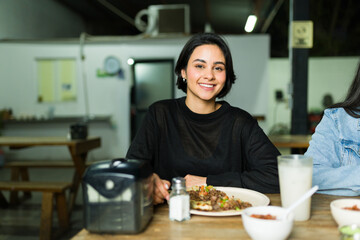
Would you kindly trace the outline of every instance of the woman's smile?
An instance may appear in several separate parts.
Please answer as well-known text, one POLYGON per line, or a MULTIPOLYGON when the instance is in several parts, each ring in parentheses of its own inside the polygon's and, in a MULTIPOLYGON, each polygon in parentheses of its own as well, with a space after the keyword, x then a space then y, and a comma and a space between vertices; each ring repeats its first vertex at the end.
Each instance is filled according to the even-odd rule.
POLYGON ((199 83, 199 84, 203 89, 208 90, 213 90, 216 85, 212 84, 199 83))

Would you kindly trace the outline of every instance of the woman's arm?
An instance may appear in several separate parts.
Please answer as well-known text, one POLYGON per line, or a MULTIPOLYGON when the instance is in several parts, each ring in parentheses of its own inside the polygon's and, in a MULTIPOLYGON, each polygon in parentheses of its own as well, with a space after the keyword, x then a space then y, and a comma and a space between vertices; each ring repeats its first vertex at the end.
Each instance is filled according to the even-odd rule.
MULTIPOLYGON (((130 146, 127 153, 126 158, 133 159, 140 159, 149 161, 153 167, 154 149, 156 148, 157 140, 156 130, 157 130, 156 124, 152 107, 150 107, 146 115, 142 124, 130 146)), ((170 182, 166 180, 160 179, 157 173, 153 173, 153 200, 155 205, 158 204, 165 202, 163 201, 169 199, 169 195, 168 190, 170 186, 170 182)))
POLYGON ((319 192, 327 194, 353 196, 360 195, 360 164, 355 164, 349 165, 349 162, 342 159, 341 152, 341 145, 339 131, 336 121, 331 115, 330 111, 326 111, 321 121, 316 128, 316 132, 314 133, 310 142, 310 145, 305 155, 313 157, 313 185, 319 185, 319 192))
POLYGON ((157 127, 154 114, 154 110, 151 106, 145 116, 144 119, 129 148, 125 157, 131 159, 136 159, 149 160, 153 167, 154 150, 156 147, 157 140, 157 136, 156 131, 157 131, 157 127))

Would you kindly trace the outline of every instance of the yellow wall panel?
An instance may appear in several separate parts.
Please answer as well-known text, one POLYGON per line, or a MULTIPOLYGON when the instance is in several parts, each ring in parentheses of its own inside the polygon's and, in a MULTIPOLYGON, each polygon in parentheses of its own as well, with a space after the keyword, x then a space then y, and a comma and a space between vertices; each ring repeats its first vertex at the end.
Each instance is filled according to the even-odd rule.
POLYGON ((59 61, 59 78, 61 86, 60 89, 60 100, 63 101, 72 101, 76 100, 76 64, 75 60, 67 59, 59 61))
POLYGON ((37 61, 38 83, 38 102, 52 102, 75 101, 76 99, 76 59, 41 59, 37 61))
POLYGON ((55 100, 55 81, 54 66, 53 62, 49 60, 42 60, 37 62, 38 72, 39 93, 38 100, 41 102, 51 102, 55 100))

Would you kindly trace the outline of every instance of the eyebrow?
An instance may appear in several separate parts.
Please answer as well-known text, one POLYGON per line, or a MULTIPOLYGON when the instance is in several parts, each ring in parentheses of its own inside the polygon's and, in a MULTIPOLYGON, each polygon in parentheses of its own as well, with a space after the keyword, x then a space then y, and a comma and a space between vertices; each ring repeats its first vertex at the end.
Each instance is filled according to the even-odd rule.
MULTIPOLYGON (((206 61, 202 59, 197 59, 193 60, 193 62, 200 61, 198 62, 206 63, 206 61)), ((221 64, 225 66, 225 63, 221 61, 216 61, 218 62, 214 62, 214 64, 221 64)))

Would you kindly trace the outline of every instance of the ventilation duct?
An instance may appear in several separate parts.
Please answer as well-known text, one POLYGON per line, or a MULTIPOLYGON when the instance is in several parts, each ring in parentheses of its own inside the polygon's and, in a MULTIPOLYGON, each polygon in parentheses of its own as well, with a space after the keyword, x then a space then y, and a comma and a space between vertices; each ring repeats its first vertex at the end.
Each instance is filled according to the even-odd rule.
POLYGON ((135 24, 138 29, 143 32, 151 36, 157 36, 173 34, 187 35, 190 34, 190 12, 189 5, 185 4, 171 4, 167 5, 151 5, 146 9, 141 10, 135 17, 135 24), (147 15, 147 22, 146 24, 142 18, 147 15))

